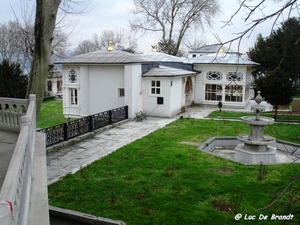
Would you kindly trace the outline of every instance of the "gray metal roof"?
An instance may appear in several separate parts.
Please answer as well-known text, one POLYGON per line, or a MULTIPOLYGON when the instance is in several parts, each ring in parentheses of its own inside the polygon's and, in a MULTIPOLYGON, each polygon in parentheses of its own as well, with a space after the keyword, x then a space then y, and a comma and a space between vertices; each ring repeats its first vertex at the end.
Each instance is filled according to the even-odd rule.
POLYGON ((187 59, 183 62, 185 63, 198 64, 222 64, 241 65, 259 65, 259 63, 254 62, 249 59, 248 58, 246 55, 243 55, 239 53, 215 53, 213 54, 209 54, 196 57, 187 59))
POLYGON ((155 61, 137 54, 135 54, 123 51, 117 50, 110 51, 106 50, 98 50, 100 51, 96 51, 71 57, 66 59, 63 59, 57 62, 54 63, 59 64, 121 64, 140 63, 151 62, 155 62, 155 61))
POLYGON ((141 54, 141 56, 149 58, 153 60, 159 61, 162 62, 183 62, 184 60, 185 59, 175 56, 171 55, 161 52, 151 52, 147 53, 141 54))
POLYGON ((232 50, 230 50, 230 49, 226 47, 221 45, 222 44, 214 44, 212 45, 206 45, 201 47, 197 49, 192 49, 194 50, 189 51, 189 53, 203 53, 207 54, 212 53, 216 53, 220 51, 221 47, 222 47, 223 52, 236 52, 232 50))
POLYGON ((178 76, 195 75, 199 73, 200 72, 191 71, 180 69, 170 67, 162 66, 157 67, 153 68, 149 71, 141 76, 146 77, 174 77, 178 76))

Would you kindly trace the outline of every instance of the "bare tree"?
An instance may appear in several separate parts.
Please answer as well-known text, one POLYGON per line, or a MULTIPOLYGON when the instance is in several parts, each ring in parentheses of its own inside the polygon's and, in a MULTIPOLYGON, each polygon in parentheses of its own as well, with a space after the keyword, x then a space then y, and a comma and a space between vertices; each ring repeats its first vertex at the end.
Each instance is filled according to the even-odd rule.
POLYGON ((37 115, 38 115, 42 102, 44 96, 44 92, 46 84, 46 80, 48 72, 51 67, 50 58, 52 54, 51 46, 54 38, 53 36, 54 30, 56 26, 56 20, 58 13, 59 8, 63 13, 64 16, 67 13, 78 13, 83 11, 77 10, 75 6, 80 5, 85 5, 84 3, 91 1, 89 0, 63 0, 36 0, 35 20, 34 27, 34 38, 33 57, 31 65, 30 75, 28 88, 27 95, 32 94, 36 94, 37 111, 37 115))
POLYGON ((287 1, 279 0, 261 0, 253 2, 253 0, 237 0, 238 4, 238 8, 233 12, 231 17, 226 21, 224 21, 224 27, 229 26, 234 24, 233 20, 240 14, 244 12, 244 16, 243 20, 245 24, 246 28, 244 30, 236 32, 236 37, 230 40, 223 42, 217 35, 216 37, 220 43, 224 44, 228 44, 231 46, 232 42, 238 41, 238 49, 241 42, 244 37, 249 37, 259 25, 265 22, 270 20, 272 21, 272 25, 270 29, 270 34, 274 28, 282 18, 286 17, 285 19, 290 18, 292 13, 295 12, 299 14, 299 4, 297 0, 285 0, 287 1), (267 12, 268 6, 273 4, 277 4, 278 8, 271 12, 267 12))
POLYGON ((135 52, 137 48, 137 39, 133 35, 129 33, 129 34, 123 29, 117 29, 113 30, 105 30, 100 34, 102 35, 94 34, 91 40, 85 40, 79 43, 78 47, 74 50, 74 55, 82 54, 94 51, 108 48, 108 44, 110 40, 112 41, 114 49, 121 50, 126 50, 131 52, 135 52))
POLYGON ((73 55, 86 54, 84 53, 92 52, 98 50, 100 50, 98 43, 93 42, 93 40, 85 40, 81 42, 80 42, 78 46, 77 46, 72 54, 73 55))
MULTIPOLYGON (((0 30, 1 34, 0 39, 0 59, 6 59, 12 62, 19 63, 24 73, 29 73, 30 69, 30 65, 32 60, 32 56, 34 49, 34 27, 33 20, 29 20, 23 21, 16 20, 14 21, 9 21, 0 25, 0 30)), ((65 53, 68 46, 68 36, 59 27, 54 30, 54 35, 53 41, 51 47, 52 52, 56 57, 63 58, 65 53)))
POLYGON ((190 0, 134 0, 134 4, 135 8, 131 11, 132 17, 130 21, 130 26, 133 31, 150 32, 157 32, 161 33, 161 38, 159 42, 166 43, 167 53, 174 55, 177 55, 181 44, 188 30, 193 29, 204 28, 204 25, 212 25, 213 19, 218 13, 220 7, 217 0, 200 0, 196 1, 190 0))
POLYGON ((26 65, 31 62, 29 61, 32 59, 27 56, 31 54, 30 53, 26 48, 26 44, 23 40, 23 30, 21 30, 19 25, 17 21, 9 21, 0 25, 0 34, 1 32, 0 41, 0 59, 3 60, 5 59, 11 61, 9 62, 14 62, 20 64, 23 71, 26 70, 27 66, 26 65))

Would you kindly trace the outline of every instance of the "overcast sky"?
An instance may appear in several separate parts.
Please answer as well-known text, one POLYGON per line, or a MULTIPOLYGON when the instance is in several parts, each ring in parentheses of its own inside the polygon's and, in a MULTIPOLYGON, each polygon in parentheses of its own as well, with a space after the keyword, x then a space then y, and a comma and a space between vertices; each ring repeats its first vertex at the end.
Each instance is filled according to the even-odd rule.
MULTIPOLYGON (((91 39, 94 33, 100 34, 105 29, 116 29, 123 28, 129 31, 128 17, 129 19, 129 10, 133 8, 133 0, 93 0, 87 11, 83 14, 71 17, 66 29, 68 33, 72 31, 70 38, 70 42, 74 49, 81 40, 91 39)), ((235 10, 239 7, 237 0, 219 0, 222 12, 215 18, 215 22, 213 28, 205 28, 205 32, 194 32, 199 37, 203 37, 207 44, 219 43, 213 34, 218 35, 223 42, 227 41, 235 37, 237 33, 244 30, 246 26, 242 19, 245 18, 245 12, 243 11, 233 20, 233 24, 224 28, 221 28, 223 25, 222 21, 227 21, 235 10)), ((29 15, 34 9, 33 4, 36 0, 1 0, 0 13, 0 23, 6 22, 9 20, 14 20, 16 15, 19 19, 23 15, 29 15)), ((246 36, 241 42, 240 51, 245 52, 252 46, 259 32, 266 36, 270 33, 272 22, 268 21, 257 28, 248 39, 246 36)), ((159 40, 159 35, 147 34, 139 38, 138 45, 139 51, 144 52, 150 51, 153 44, 159 40)), ((278 9, 279 6, 275 4, 273 0, 268 0, 269 4, 264 8, 265 12, 278 9)), ((237 42, 232 46, 237 51, 237 42)), ((252 5, 260 0, 252 0, 252 5)), ((261 16, 257 14, 256 16, 261 16)))

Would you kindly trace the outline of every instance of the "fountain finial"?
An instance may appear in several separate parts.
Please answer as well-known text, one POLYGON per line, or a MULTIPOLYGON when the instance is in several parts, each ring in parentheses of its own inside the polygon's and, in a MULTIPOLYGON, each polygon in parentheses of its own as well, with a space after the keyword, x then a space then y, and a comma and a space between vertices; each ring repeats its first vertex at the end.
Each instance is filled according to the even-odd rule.
POLYGON ((260 104, 262 101, 262 96, 259 94, 262 92, 258 91, 257 94, 256 98, 255 96, 255 102, 258 104, 256 105, 251 106, 251 109, 255 111, 256 115, 256 119, 257 121, 260 120, 260 113, 265 110, 265 106, 260 105, 260 104))
POLYGON ((255 101, 258 105, 262 102, 262 98, 260 94, 261 92, 262 91, 257 91, 257 95, 255 99, 255 101))

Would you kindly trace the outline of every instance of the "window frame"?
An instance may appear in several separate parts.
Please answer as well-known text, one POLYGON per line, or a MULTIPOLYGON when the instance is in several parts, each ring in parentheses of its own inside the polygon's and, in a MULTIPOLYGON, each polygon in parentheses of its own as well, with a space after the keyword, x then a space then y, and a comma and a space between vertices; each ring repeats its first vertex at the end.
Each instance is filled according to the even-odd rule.
POLYGON ((70 101, 70 105, 75 106, 79 105, 78 104, 78 89, 76 88, 71 88, 69 89, 70 95, 69 93, 70 101))
POLYGON ((69 71, 69 75, 68 77, 69 83, 70 83, 74 84, 78 82, 78 73, 76 69, 75 68, 71 68, 69 71), (74 80, 73 78, 74 75, 74 80))
POLYGON ((229 85, 231 86, 226 85, 225 88, 225 97, 224 101, 227 102, 243 102, 243 89, 244 89, 243 85, 229 85))
POLYGON ((118 90, 118 98, 124 98, 125 96, 125 88, 120 88, 116 89, 118 90), (123 93, 122 94, 122 92, 123 92, 123 93))
POLYGON ((213 84, 205 84, 205 95, 204 100, 207 101, 222 101, 222 88, 223 88, 221 84, 211 83, 213 84), (208 87, 209 85, 209 89, 208 87))
POLYGON ((53 81, 49 80, 47 82, 47 90, 48 92, 52 92, 52 82, 53 81))
POLYGON ((221 81, 223 78, 223 73, 219 71, 214 71, 210 70, 212 71, 207 71, 206 74, 206 80, 215 81, 221 81))
POLYGON ((226 73, 226 80, 229 81, 235 81, 240 82, 244 81, 244 73, 240 71, 234 72, 230 71, 226 73))
POLYGON ((160 80, 150 80, 150 95, 155 96, 161 96, 162 90, 162 81, 160 80))

